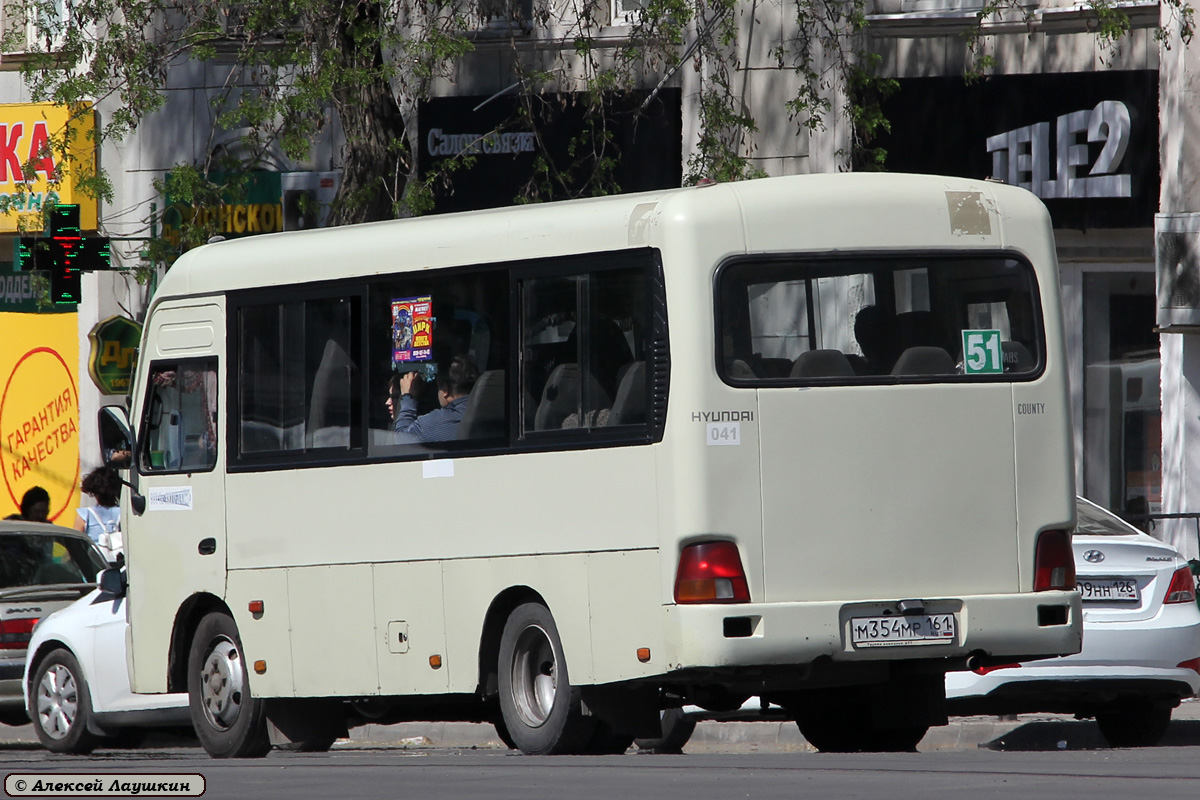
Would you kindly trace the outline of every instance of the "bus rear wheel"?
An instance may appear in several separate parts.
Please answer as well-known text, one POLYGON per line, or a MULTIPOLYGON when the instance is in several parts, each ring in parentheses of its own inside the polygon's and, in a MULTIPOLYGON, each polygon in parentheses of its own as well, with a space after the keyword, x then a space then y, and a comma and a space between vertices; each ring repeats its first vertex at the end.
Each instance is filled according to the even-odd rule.
POLYGON ((668 708, 660 711, 661 729, 661 736, 653 738, 639 738, 635 740, 640 750, 661 754, 681 754, 684 747, 690 739, 695 729, 697 723, 695 718, 687 715, 682 708, 668 708))
POLYGON ((561 643, 554 620, 548 609, 539 603, 525 603, 514 610, 507 620, 501 637, 498 665, 500 710, 505 728, 514 745, 525 754, 560 754, 585 752, 594 734, 595 721, 583 715, 578 688, 571 687, 561 643))
POLYGON ((929 724, 902 718, 893 718, 885 721, 876 718, 868 698, 871 693, 850 689, 833 689, 810 694, 798 703, 789 707, 804 738, 816 749, 823 752, 913 752, 928 731, 929 724))
POLYGON ((210 613, 201 620, 193 639, 188 662, 188 687, 190 715, 196 734, 205 750, 214 758, 251 758, 264 756, 270 749, 263 702, 251 695, 239 634, 233 619, 225 613, 210 613))

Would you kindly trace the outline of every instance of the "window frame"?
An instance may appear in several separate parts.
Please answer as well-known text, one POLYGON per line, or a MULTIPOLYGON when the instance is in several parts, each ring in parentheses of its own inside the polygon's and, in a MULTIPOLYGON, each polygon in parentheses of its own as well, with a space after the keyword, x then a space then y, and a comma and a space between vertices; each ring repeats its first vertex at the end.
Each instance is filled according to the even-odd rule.
POLYGON ((143 386, 141 417, 138 421, 138 431, 135 441, 136 451, 131 460, 131 467, 139 477, 151 477, 167 475, 179 475, 202 474, 212 472, 216 469, 221 453, 220 449, 224 436, 220 428, 220 410, 223 400, 220 394, 221 387, 220 370, 221 357, 215 354, 174 358, 169 357, 154 359, 148 364, 146 372, 146 382, 143 386), (213 454, 212 461, 207 467, 200 469, 194 467, 173 469, 144 469, 142 465, 142 449, 148 441, 148 420, 152 406, 151 393, 153 376, 161 365, 174 364, 176 371, 189 364, 207 364, 211 363, 216 377, 217 395, 213 410, 216 414, 215 423, 218 427, 213 443, 213 454))
POLYGON ((362 438, 362 421, 367 410, 367 398, 360 396, 351 426, 351 447, 330 447, 245 453, 241 452, 238 437, 241 427, 240 387, 241 355, 241 312, 248 307, 271 305, 280 306, 291 303, 344 297, 358 302, 351 307, 351 357, 362 371, 361 355, 365 324, 364 315, 365 298, 361 287, 342 281, 323 281, 292 286, 261 287, 230 293, 227 298, 227 356, 229 360, 226 378, 226 392, 227 426, 225 434, 228 450, 227 471, 253 470, 260 466, 274 466, 286 461, 287 466, 306 464, 317 466, 328 464, 347 463, 347 455, 365 451, 365 443, 362 438))
POLYGON ((670 355, 664 275, 661 255, 657 249, 645 247, 519 260, 389 272, 285 286, 258 287, 228 292, 226 327, 228 361, 226 379, 226 468, 229 473, 254 472, 299 468, 416 461, 652 444, 662 441, 665 429, 670 372, 670 355), (500 271, 506 274, 508 298, 507 318, 508 332, 505 397, 508 431, 505 443, 461 441, 433 442, 403 452, 371 454, 369 449, 371 396, 370 307, 374 287, 410 277, 424 281, 490 272, 500 271), (646 420, 643 424, 524 432, 522 426, 523 344, 521 337, 521 283, 527 279, 563 277, 639 267, 646 276, 645 336, 646 386, 646 420), (356 351, 352 354, 359 368, 360 407, 353 447, 243 454, 239 451, 240 410, 237 402, 241 367, 240 313, 244 307, 272 303, 279 304, 333 297, 359 297, 356 351))
MULTIPOLYGON (((513 269, 511 282, 518 300, 517 305, 516 336, 522 336, 521 302, 523 281, 541 278, 568 277, 634 269, 653 270, 648 277, 644 318, 647 322, 644 358, 647 370, 646 397, 647 421, 640 425, 567 428, 537 431, 523 429, 524 416, 518 406, 524 395, 517 394, 518 413, 510 416, 510 441, 526 443, 522 451, 553 449, 574 449, 605 444, 639 444, 661 441, 665 419, 665 398, 656 406, 658 378, 655 373, 663 355, 655 351, 655 343, 666 336, 665 302, 660 314, 656 314, 656 297, 663 297, 662 265, 656 250, 653 263, 638 263, 638 257, 623 254, 645 252, 638 250, 572 257, 568 263, 556 263, 562 259, 547 259, 551 263, 532 262, 522 269, 513 269)), ((579 340, 590 341, 590 311, 576 322, 580 327, 579 340)), ((511 349, 519 357, 523 356, 524 345, 522 341, 511 349)), ((520 380, 517 387, 518 392, 525 375, 518 371, 520 380)))
MULTIPOLYGON (((713 280, 714 366, 722 382, 731 387, 752 389, 836 386, 875 386, 935 384, 958 385, 1027 383, 1040 379, 1046 370, 1046 342, 1042 292, 1037 272, 1029 258, 1022 253, 1011 250, 964 249, 960 250, 878 250, 802 252, 736 255, 726 258, 715 271, 713 280), (1013 260, 1019 262, 1030 279, 1031 298, 1037 300, 1031 311, 1039 347, 1035 369, 1021 373, 930 375, 856 375, 848 377, 772 377, 740 378, 729 375, 726 368, 722 330, 725 307, 722 288, 728 272, 746 265, 759 265, 768 269, 790 263, 816 262, 826 264, 893 261, 898 262, 891 270, 893 275, 905 268, 904 263, 969 260, 1013 260)), ((812 293, 806 291, 810 329, 814 326, 812 293)), ((814 280, 821 276, 815 275, 804 280, 814 280)), ((856 273, 840 272, 843 276, 856 273)))

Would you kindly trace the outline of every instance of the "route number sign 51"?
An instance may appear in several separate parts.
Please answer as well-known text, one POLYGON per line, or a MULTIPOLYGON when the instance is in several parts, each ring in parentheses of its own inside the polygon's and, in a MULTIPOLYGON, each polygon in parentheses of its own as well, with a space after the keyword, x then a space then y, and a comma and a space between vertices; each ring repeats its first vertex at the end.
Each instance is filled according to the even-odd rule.
POLYGON ((1003 372, 1003 364, 1001 340, 1001 332, 997 330, 962 330, 964 362, 964 370, 966 374, 990 374, 1003 372))

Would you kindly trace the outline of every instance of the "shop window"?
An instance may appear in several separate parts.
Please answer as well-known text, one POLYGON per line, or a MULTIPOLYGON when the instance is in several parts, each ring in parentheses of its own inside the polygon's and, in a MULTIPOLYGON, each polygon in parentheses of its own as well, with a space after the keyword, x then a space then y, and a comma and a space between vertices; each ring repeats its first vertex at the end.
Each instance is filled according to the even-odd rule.
POLYGON ((516 30, 527 33, 532 29, 533 11, 533 0, 481 0, 479 8, 481 27, 482 31, 495 31, 510 33, 516 30))
POLYGON ((156 362, 151 368, 139 447, 138 466, 141 473, 208 471, 215 465, 217 448, 217 363, 215 359, 182 362, 156 362))
POLYGON ((901 0, 900 7, 901 12, 907 13, 936 12, 946 13, 961 12, 977 12, 983 8, 985 4, 984 0, 901 0))
POLYGON ((63 47, 70 27, 70 17, 66 0, 52 0, 28 7, 19 2, 6 2, 0 5, 0 35, 4 40, 3 52, 5 56, 20 56, 30 53, 58 53, 63 47))
POLYGON ((247 455, 349 448, 356 445, 355 417, 360 395, 354 329, 356 298, 322 298, 288 302, 244 305, 238 310, 238 454, 247 455))
POLYGON ((1094 502, 1123 514, 1134 515, 1161 512, 1161 421, 1160 368, 1155 303, 1155 275, 1151 272, 1137 273, 1089 273, 1084 275, 1084 348, 1083 493, 1094 502))
POLYGON ((628 25, 636 22, 641 11, 646 8, 647 0, 612 0, 612 21, 614 25, 628 25))

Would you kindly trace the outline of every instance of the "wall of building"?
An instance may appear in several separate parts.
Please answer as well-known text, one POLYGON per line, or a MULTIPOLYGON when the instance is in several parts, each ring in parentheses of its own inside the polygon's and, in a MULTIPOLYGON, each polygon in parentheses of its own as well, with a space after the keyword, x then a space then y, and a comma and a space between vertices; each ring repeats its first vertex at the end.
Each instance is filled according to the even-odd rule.
MULTIPOLYGON (((1161 126, 1161 213, 1155 223, 1162 243, 1162 234, 1177 224, 1190 233, 1191 252, 1183 256, 1184 267, 1195 280, 1200 280, 1200 192, 1200 54, 1194 41, 1189 47, 1180 42, 1178 22, 1167 5, 1163 3, 1162 20, 1169 48, 1162 51, 1160 92, 1161 126)), ((1200 512, 1200 369, 1200 337, 1196 328, 1185 328, 1179 334, 1170 329, 1162 335, 1162 365, 1164 512, 1188 515, 1200 512)), ((1192 558, 1200 557, 1200 518, 1165 520, 1164 536, 1192 558)), ((1160 272, 1159 320, 1162 325, 1171 321, 1170 314, 1160 272)), ((1160 253, 1160 266, 1170 270, 1176 266, 1166 253, 1160 253)))
MULTIPOLYGON (((883 74, 900 79, 900 94, 890 102, 903 128, 882 144, 893 148, 888 166, 993 178, 1026 186, 1044 198, 1055 222, 1071 378, 1078 491, 1103 505, 1131 515, 1168 510, 1172 476, 1161 460, 1172 394, 1165 378, 1159 387, 1160 356, 1154 326, 1154 217, 1159 201, 1159 134, 1174 122, 1159 121, 1158 94, 1171 92, 1159 60, 1166 57, 1154 37, 1159 20, 1156 6, 1126 6, 1133 30, 1110 45, 1095 35, 1095 20, 1077 6, 1056 0, 1007 11, 983 26, 978 48, 972 51, 963 35, 973 28, 980 3, 960 0, 876 0, 870 18, 869 45, 882 56, 883 74), (1090 146, 1085 131, 1072 135, 1082 157, 1059 148, 1063 119, 1086 112, 1093 117, 1112 112, 1118 102, 1129 115, 1117 164, 1106 172, 1099 167, 1101 147, 1114 129, 1102 126, 1090 146), (1064 178, 1090 180, 1099 173, 1106 184, 1084 189, 1077 198, 1062 198, 1064 178), (1120 179, 1131 182, 1130 197, 1111 190, 1120 179), (917 113, 907 107, 914 96, 925 103, 917 113)), ((1169 352, 1164 344, 1160 363, 1165 377, 1169 352)), ((1157 533, 1186 543, 1158 526, 1157 533)))

